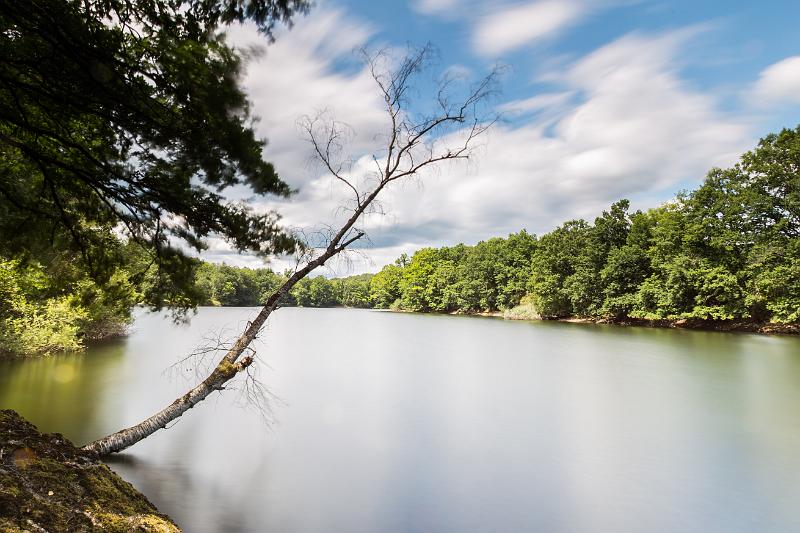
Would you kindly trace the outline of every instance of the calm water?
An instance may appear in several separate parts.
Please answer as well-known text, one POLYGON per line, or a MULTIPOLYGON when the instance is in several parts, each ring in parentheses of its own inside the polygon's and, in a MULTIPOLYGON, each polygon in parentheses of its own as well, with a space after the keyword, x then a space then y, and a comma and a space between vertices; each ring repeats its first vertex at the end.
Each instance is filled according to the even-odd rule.
MULTIPOLYGON (((256 411, 240 408, 235 390, 216 395, 174 424, 114 459, 110 465, 189 532, 520 532, 800 532, 800 339, 548 323, 524 323, 478 318, 394 314, 375 311, 284 309, 275 314, 258 352, 264 361, 259 375, 281 401, 272 405, 277 423, 267 426, 256 411)), ((204 308, 187 327, 154 315, 142 315, 128 339, 91 349, 87 354, 1 364, 0 369, 0 407, 17 409, 44 430, 61 432, 79 444, 136 422, 166 404, 185 388, 187 382, 164 371, 213 329, 241 327, 256 310, 204 308)))

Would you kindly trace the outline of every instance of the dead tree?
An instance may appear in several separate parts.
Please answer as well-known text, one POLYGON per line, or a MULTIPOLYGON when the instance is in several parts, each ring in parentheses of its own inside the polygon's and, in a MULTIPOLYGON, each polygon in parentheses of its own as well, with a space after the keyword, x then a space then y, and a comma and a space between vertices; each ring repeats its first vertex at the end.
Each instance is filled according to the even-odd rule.
POLYGON ((137 424, 87 444, 83 449, 94 454, 103 455, 122 451, 164 427, 216 391, 221 391, 226 384, 253 364, 254 351, 249 346, 259 336, 266 321, 295 284, 364 237, 366 232, 358 227, 358 220, 375 209, 379 195, 393 182, 418 175, 423 171, 442 162, 469 158, 477 140, 495 121, 495 117, 485 112, 487 100, 494 90, 498 74, 497 69, 472 86, 456 76, 446 75, 435 83, 433 100, 424 104, 434 110, 428 113, 414 113, 410 106, 412 98, 419 89, 414 83, 427 68, 432 55, 432 48, 427 46, 409 52, 399 60, 386 50, 374 54, 362 49, 363 58, 385 103, 388 125, 382 149, 372 154, 374 169, 370 186, 364 188, 350 172, 351 166, 340 158, 345 126, 335 121, 325 121, 322 115, 301 120, 300 124, 308 138, 315 154, 332 178, 343 184, 352 194, 350 215, 338 230, 333 230, 326 245, 317 248, 267 300, 257 315, 225 353, 205 379, 161 411, 137 424))

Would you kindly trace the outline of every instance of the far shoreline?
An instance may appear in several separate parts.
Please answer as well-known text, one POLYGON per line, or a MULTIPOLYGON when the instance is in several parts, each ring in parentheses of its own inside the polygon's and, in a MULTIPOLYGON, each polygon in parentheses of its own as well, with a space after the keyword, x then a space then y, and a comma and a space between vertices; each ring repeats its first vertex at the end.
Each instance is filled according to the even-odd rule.
POLYGON ((770 335, 800 336, 800 324, 796 323, 783 324, 743 320, 683 319, 647 319, 627 318, 623 319, 580 317, 547 318, 528 316, 520 318, 512 317, 501 311, 490 311, 469 313, 461 311, 445 312, 429 312, 398 309, 354 308, 343 306, 330 307, 328 308, 353 309, 364 309, 421 315, 431 315, 464 316, 490 318, 499 318, 512 321, 553 322, 581 324, 609 325, 624 327, 642 327, 658 329, 674 329, 717 332, 746 333, 770 335))
MULTIPOLYGON (((415 311, 411 310, 382 308, 335 306, 299 306, 293 305, 282 308, 321 309, 354 309, 420 315, 459 316, 490 318, 496 318, 513 321, 550 322, 585 324, 608 325, 626 327, 642 327, 658 329, 674 329, 718 332, 747 333, 771 335, 800 336, 800 323, 773 323, 739 319, 735 320, 691 319, 650 319, 627 318, 622 319, 583 317, 544 318, 530 315, 518 317, 509 316, 507 312, 499 311, 466 312, 462 311, 440 312, 415 311)), ((207 305, 197 307, 224 308, 258 308, 261 306, 229 306, 207 305)))

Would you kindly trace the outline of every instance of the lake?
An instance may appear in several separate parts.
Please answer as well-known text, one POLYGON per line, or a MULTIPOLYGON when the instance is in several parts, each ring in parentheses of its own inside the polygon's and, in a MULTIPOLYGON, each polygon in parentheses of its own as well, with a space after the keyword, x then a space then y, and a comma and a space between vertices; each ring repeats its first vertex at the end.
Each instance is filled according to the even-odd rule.
MULTIPOLYGON (((286 308, 273 315, 258 346, 258 376, 274 395, 271 424, 234 389, 214 395, 179 421, 110 460, 110 465, 188 532, 721 532, 800 532, 800 338, 393 313, 363 310, 286 308)), ((46 432, 61 432, 79 445, 141 420, 173 400, 190 385, 194 370, 170 371, 170 366, 210 335, 238 331, 258 310, 246 308, 202 308, 189 324, 175 324, 163 315, 141 313, 128 338, 96 346, 82 354, 0 363, 0 407, 16 409, 46 432)))

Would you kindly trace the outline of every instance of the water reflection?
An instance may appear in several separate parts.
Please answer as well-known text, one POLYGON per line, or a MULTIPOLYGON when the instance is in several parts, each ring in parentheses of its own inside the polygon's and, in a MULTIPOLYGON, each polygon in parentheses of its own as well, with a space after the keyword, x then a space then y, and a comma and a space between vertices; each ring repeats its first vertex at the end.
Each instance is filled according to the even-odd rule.
POLYGON ((94 348, 90 354, 72 354, 18 361, 0 360, 0 405, 12 407, 25 414, 32 422, 48 431, 64 433, 81 442, 96 434, 97 429, 94 424, 102 407, 99 399, 112 397, 114 384, 124 376, 118 376, 118 369, 126 354, 124 340, 102 344, 94 348))
MULTIPOLYGON (((267 428, 255 412, 237 408, 234 395, 222 394, 186 415, 176 425, 113 459, 111 465, 189 531, 466 531, 628 531, 779 532, 800 530, 800 481, 795 474, 800 467, 800 339, 554 323, 520 323, 460 317, 403 315, 368 311, 283 309, 275 315, 258 350, 270 365, 258 368, 263 379, 286 404, 277 407, 278 425, 267 428)), ((211 327, 240 328, 255 311, 250 309, 202 309, 190 326, 177 326, 160 316, 140 316, 135 333, 122 342, 93 349, 85 355, 10 363, 0 366, 0 403, 17 409, 48 431, 60 431, 80 443, 140 420, 173 399, 186 385, 162 373, 176 358, 191 351, 211 327)))

